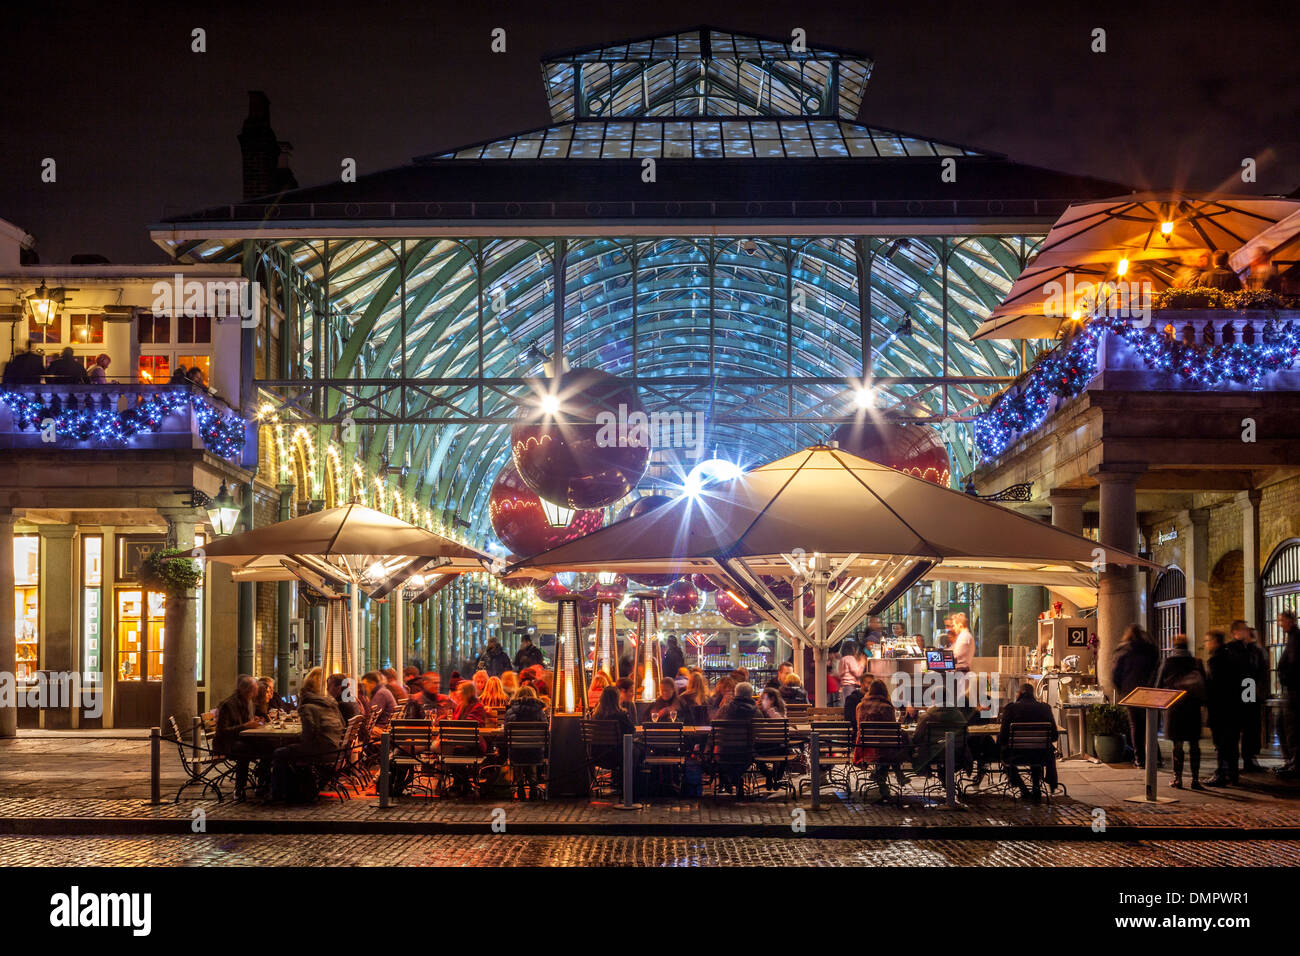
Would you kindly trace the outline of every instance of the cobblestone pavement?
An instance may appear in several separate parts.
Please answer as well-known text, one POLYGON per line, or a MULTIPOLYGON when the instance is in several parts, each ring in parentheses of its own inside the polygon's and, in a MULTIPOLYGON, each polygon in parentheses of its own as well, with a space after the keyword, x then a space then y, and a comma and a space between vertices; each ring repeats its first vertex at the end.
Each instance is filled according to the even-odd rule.
POLYGON ((9 866, 62 866, 73 860, 84 866, 335 866, 339 865, 444 866, 743 866, 1109 866, 1156 867, 1181 866, 1300 866, 1300 841, 1084 843, 1050 841, 846 840, 638 837, 536 837, 509 835, 412 837, 386 841, 379 848, 372 837, 357 835, 296 837, 262 834, 218 836, 0 838, 0 856, 9 866))

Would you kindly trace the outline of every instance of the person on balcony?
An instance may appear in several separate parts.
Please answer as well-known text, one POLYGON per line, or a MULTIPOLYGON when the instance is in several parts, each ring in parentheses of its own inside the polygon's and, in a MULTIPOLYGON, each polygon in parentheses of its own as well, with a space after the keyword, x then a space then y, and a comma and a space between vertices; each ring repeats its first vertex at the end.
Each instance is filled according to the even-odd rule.
POLYGON ((1210 268, 1210 254, 1208 249, 1203 249, 1198 252, 1184 255, 1181 264, 1170 287, 1179 288, 1187 288, 1199 285, 1200 276, 1210 268))
POLYGON ((3 384, 8 385, 39 384, 45 372, 45 364, 43 356, 36 349, 36 340, 29 340, 24 351, 16 353, 6 365, 3 372, 3 384))
POLYGON ((1242 284, 1238 276, 1229 266, 1228 253, 1224 250, 1216 250, 1212 255, 1210 268, 1199 276, 1198 285, 1223 291, 1238 291, 1242 289, 1242 284))
POLYGON ((98 385, 107 383, 107 369, 111 363, 111 359, 109 355, 105 353, 101 353, 89 370, 89 383, 98 385))
POLYGON ((76 357, 71 347, 65 347, 62 351, 60 357, 52 362, 46 372, 46 378, 52 384, 61 384, 66 385, 87 383, 88 378, 85 367, 76 357))

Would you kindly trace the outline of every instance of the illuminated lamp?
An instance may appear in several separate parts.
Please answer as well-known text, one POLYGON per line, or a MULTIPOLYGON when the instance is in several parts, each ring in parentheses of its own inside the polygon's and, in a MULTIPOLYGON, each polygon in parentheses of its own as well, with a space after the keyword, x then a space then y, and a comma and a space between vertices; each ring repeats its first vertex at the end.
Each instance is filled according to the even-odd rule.
POLYGON ((221 537, 233 534, 240 518, 240 509, 230 494, 224 481, 220 485, 218 496, 210 501, 206 509, 215 537, 221 537))
POLYGON ((1117 274, 1122 277, 1127 273, 1129 266, 1129 260, 1126 258, 1121 258, 1117 266, 1117 274))
POLYGON ((596 602, 597 607, 594 655, 593 662, 595 671, 604 671, 615 683, 619 678, 619 655, 615 622, 616 599, 611 598, 599 598, 596 602))
POLYGON ((548 525, 552 528, 564 528, 569 526, 577 510, 540 497, 540 503, 548 525))
POLYGON ((638 609, 636 650, 633 679, 636 698, 641 701, 652 702, 657 698, 662 674, 662 666, 657 601, 659 596, 651 591, 636 594, 638 609))
POLYGON ((40 287, 26 297, 26 303, 33 319, 40 327, 49 327, 57 316, 62 300, 61 290, 49 290, 43 280, 40 287))
POLYGON ((1172 234, 1174 223, 1171 221, 1165 221, 1161 223, 1161 232, 1167 242, 1172 234))
POLYGON ((584 713, 587 691, 583 661, 585 657, 580 631, 578 597, 563 597, 558 601, 554 678, 552 693, 552 708, 555 715, 576 715, 584 713))

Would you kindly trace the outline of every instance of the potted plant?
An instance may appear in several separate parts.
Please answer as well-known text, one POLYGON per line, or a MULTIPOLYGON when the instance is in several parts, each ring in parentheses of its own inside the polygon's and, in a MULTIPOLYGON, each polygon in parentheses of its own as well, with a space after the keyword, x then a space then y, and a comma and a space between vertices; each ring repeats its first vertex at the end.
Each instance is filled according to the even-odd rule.
POLYGON ((1089 707, 1087 719, 1089 734, 1093 742, 1093 752, 1102 763, 1116 763, 1122 760, 1124 752, 1125 733, 1128 729, 1128 719, 1124 708, 1113 704, 1100 704, 1089 707))

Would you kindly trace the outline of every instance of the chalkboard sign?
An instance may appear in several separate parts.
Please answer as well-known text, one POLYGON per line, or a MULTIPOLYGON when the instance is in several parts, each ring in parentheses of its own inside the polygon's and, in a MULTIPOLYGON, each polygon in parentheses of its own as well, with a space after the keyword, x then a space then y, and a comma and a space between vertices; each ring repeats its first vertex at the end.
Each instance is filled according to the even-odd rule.
POLYGON ((467 602, 465 606, 465 619, 468 621, 482 621, 484 616, 484 604, 480 602, 467 602))
POLYGON ((1087 647, 1088 637, 1088 631, 1087 627, 1071 626, 1067 628, 1067 647, 1087 647))

